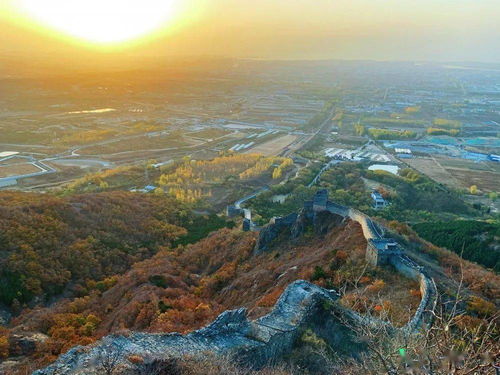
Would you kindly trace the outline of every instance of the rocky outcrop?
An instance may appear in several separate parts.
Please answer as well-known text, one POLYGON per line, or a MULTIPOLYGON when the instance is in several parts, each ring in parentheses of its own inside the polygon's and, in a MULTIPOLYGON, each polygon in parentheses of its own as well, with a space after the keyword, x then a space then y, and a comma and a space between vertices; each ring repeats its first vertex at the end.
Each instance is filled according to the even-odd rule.
POLYGON ((259 235, 255 248, 255 254, 263 253, 271 248, 276 239, 283 235, 283 239, 297 239, 302 235, 308 226, 311 226, 317 235, 324 235, 330 231, 333 227, 340 225, 343 221, 344 217, 325 210, 314 210, 312 202, 306 202, 301 210, 297 213, 293 213, 284 217, 277 217, 272 219, 269 224, 265 226, 260 230, 259 235))
POLYGON ((41 333, 34 332, 36 333, 15 333, 9 336, 9 350, 12 356, 25 356, 32 355, 36 351, 39 346, 43 345, 48 338, 48 336, 41 333))
MULTIPOLYGON (((147 357, 152 356, 159 358, 178 357, 189 355, 198 355, 209 352, 218 355, 232 355, 244 363, 253 367, 261 367, 289 352, 304 329, 319 325, 326 326, 325 307, 331 308, 335 305, 339 312, 344 310, 337 303, 338 295, 308 282, 299 280, 289 285, 280 298, 271 313, 257 320, 248 320, 245 308, 224 312, 212 323, 206 327, 186 335, 176 334, 159 334, 133 333, 129 335, 115 335, 107 336, 95 345, 86 347, 76 347, 60 357, 54 364, 42 370, 36 371, 33 375, 78 375, 98 373, 99 364, 104 352, 119 356, 119 363, 125 367, 132 365, 127 361, 131 355, 147 357)), ((325 332, 336 339, 340 345, 349 341, 349 334, 341 323, 330 322, 325 332)), ((327 314, 331 319, 334 314, 327 314)))
POLYGON ((292 229, 297 221, 299 216, 297 213, 293 213, 284 217, 278 217, 273 219, 269 224, 265 226, 260 230, 258 239, 255 246, 254 254, 259 254, 268 250, 269 250, 275 240, 283 234, 287 237, 290 237, 292 233, 292 229))
MULTIPOLYGON (((92 346, 74 348, 59 358, 55 364, 37 372, 33 375, 81 375, 98 374, 103 355, 117 357, 121 367, 125 369, 133 365, 127 360, 132 356, 164 358, 202 355, 209 352, 218 355, 232 355, 244 364, 258 368, 278 359, 292 350, 304 329, 312 329, 335 350, 349 355, 363 349, 351 327, 370 327, 384 325, 391 333, 399 330, 391 325, 368 316, 362 316, 337 304, 338 295, 308 282, 299 280, 289 285, 276 304, 271 313, 259 319, 250 321, 245 309, 225 311, 211 325, 186 335, 133 333, 129 335, 111 335, 92 346)), ((308 225, 312 225, 316 233, 324 234, 347 218, 359 222, 367 240, 383 239, 384 233, 372 220, 359 211, 347 208, 328 201, 328 195, 321 190, 313 201, 306 202, 302 211, 280 218, 276 218, 261 230, 255 249, 256 254, 269 250, 273 243, 282 236, 292 239, 299 237, 308 225)), ((425 270, 402 253, 390 257, 389 261, 400 273, 420 281, 422 300, 412 320, 400 330, 407 332, 418 330, 432 314, 426 313, 434 308, 436 291, 434 281, 426 275, 425 270)))

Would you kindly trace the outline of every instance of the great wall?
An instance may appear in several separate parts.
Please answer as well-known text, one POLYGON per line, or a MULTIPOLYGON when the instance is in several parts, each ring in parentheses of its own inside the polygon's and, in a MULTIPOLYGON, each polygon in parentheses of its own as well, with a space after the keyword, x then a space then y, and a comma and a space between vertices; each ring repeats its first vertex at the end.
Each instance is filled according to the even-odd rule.
POLYGON ((224 312, 212 323, 204 328, 185 335, 174 333, 165 334, 133 333, 125 335, 111 335, 90 346, 73 348, 48 367, 32 374, 37 375, 78 375, 99 373, 99 360, 103 353, 114 352, 125 369, 134 366, 128 359, 132 356, 163 358, 212 354, 234 356, 243 364, 258 368, 277 360, 292 350, 297 339, 307 329, 318 330, 331 347, 353 352, 363 350, 363 345, 355 340, 354 326, 385 326, 390 331, 410 334, 431 324, 433 310, 435 306, 437 290, 433 280, 426 274, 425 269, 406 256, 403 248, 395 240, 384 237, 384 230, 362 212, 330 202, 326 190, 320 190, 311 201, 306 201, 302 210, 282 218, 276 218, 259 230, 259 239, 255 247, 255 255, 267 250, 279 231, 289 230, 292 238, 301 234, 306 219, 318 224, 324 214, 342 220, 349 219, 359 223, 367 241, 366 260, 374 266, 391 265, 404 276, 418 281, 420 285, 421 301, 412 319, 403 327, 395 328, 391 324, 372 317, 361 315, 342 306, 338 301, 339 295, 334 291, 325 289, 303 280, 294 281, 285 290, 270 313, 253 321, 248 319, 246 309, 238 309, 224 312))
POLYGON ((419 328, 424 320, 429 320, 432 314, 425 314, 435 308, 437 290, 433 279, 427 275, 425 268, 419 265, 407 256, 402 246, 393 239, 385 237, 385 231, 368 216, 358 210, 337 204, 328 200, 328 194, 326 190, 320 190, 315 195, 313 200, 305 202, 300 214, 293 213, 283 218, 274 218, 269 225, 261 229, 259 238, 256 248, 256 253, 264 251, 274 236, 269 234, 274 226, 280 231, 286 227, 290 228, 292 237, 298 237, 297 226, 301 216, 305 216, 314 222, 316 217, 320 214, 326 212, 354 221, 360 224, 364 236, 367 242, 366 255, 367 262, 376 267, 391 264, 401 275, 419 282, 421 295, 421 301, 414 316, 404 329, 411 331, 419 328))
POLYGON ((421 301, 414 316, 411 320, 403 329, 411 331, 418 329, 425 320, 431 320, 432 314, 425 314, 434 310, 436 302, 437 289, 434 280, 426 274, 425 268, 419 265, 407 256, 402 246, 393 239, 385 237, 385 231, 381 228, 368 216, 358 210, 344 206, 328 201, 328 194, 326 190, 320 190, 316 194, 312 202, 314 212, 318 212, 327 211, 331 213, 339 215, 345 218, 347 217, 360 224, 364 236, 367 241, 366 258, 367 262, 375 266, 383 266, 389 264, 405 277, 419 281, 421 296, 421 301))

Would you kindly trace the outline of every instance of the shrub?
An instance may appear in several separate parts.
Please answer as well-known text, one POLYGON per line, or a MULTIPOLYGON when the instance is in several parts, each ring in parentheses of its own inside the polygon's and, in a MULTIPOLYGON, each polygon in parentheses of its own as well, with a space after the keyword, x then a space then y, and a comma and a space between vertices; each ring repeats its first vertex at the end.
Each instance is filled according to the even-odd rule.
POLYGON ((153 275, 149 277, 149 282, 156 286, 164 289, 168 287, 167 281, 165 277, 162 275, 153 275))
POLYGON ((317 281, 317 280, 325 278, 327 276, 326 273, 321 266, 316 266, 312 275, 311 278, 312 281, 317 281))
POLYGON ((8 337, 6 336, 0 336, 0 359, 7 358, 9 355, 9 344, 8 337))
POLYGON ((376 293, 380 292, 385 286, 386 285, 384 281, 380 279, 377 279, 370 285, 366 287, 367 292, 375 294, 376 293))
POLYGON ((467 307, 468 311, 474 312, 475 313, 481 316, 488 317, 494 314, 496 310, 496 308, 494 304, 474 295, 469 302, 467 307))
POLYGON ((144 361, 136 366, 135 373, 139 375, 180 375, 185 374, 179 360, 174 358, 169 358, 167 359, 152 359, 144 361))

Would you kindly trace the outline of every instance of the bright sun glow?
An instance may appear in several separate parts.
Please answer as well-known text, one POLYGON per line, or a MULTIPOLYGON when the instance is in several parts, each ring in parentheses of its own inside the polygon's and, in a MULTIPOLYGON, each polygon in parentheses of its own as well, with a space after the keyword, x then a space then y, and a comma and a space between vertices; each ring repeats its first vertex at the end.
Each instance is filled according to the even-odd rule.
POLYGON ((114 43, 121 42, 136 38, 152 32, 163 27, 171 21, 176 10, 176 0, 18 0, 20 9, 43 24, 76 37, 98 43, 114 43))

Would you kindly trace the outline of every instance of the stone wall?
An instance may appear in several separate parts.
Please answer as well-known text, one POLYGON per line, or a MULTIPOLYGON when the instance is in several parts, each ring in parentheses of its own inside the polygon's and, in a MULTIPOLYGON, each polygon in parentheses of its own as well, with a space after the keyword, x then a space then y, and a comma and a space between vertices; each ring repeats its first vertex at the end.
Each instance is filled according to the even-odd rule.
MULTIPOLYGON (((306 219, 312 217, 316 227, 316 218, 321 216, 321 212, 329 212, 337 216, 347 217, 360 224, 365 238, 368 242, 372 239, 384 239, 384 230, 377 225, 370 217, 358 210, 337 204, 328 200, 328 195, 326 190, 320 190, 312 201, 305 202, 304 207, 298 216, 288 216, 284 219, 279 218, 264 228, 261 232, 256 247, 256 254, 266 250, 271 240, 277 238, 277 234, 284 226, 288 228, 291 224, 291 219, 295 218, 296 223, 292 227, 303 227, 304 223, 297 224, 300 218, 306 219)), ((378 252, 367 245, 367 260, 376 267, 380 264, 391 264, 402 275, 411 279, 419 281, 422 296, 422 300, 416 313, 411 322, 404 328, 413 330, 418 329, 421 323, 426 319, 425 315, 431 315, 428 311, 433 309, 435 301, 436 291, 434 281, 425 274, 425 269, 416 263, 403 253, 399 251, 378 252)), ((296 232, 294 236, 299 236, 296 232)))
MULTIPOLYGON (((245 309, 241 309, 223 312, 211 325, 186 335, 133 333, 127 336, 112 335, 106 337, 93 346, 73 348, 61 357, 52 365, 42 370, 36 371, 33 375, 87 375, 99 373, 99 355, 104 351, 119 351, 121 362, 125 367, 132 365, 127 360, 131 355, 146 356, 154 356, 158 358, 177 357, 188 355, 203 355, 208 352, 220 355, 234 355, 248 365, 258 368, 289 353, 297 339, 305 329, 322 325, 324 334, 330 339, 329 344, 343 346, 352 343, 352 334, 345 325, 346 321, 369 326, 383 324, 394 330, 389 324, 370 317, 362 316, 341 306, 336 302, 338 295, 308 282, 300 280, 289 285, 278 301, 270 314, 253 321, 248 320, 245 309), (325 315, 325 305, 334 313, 325 315)), ((256 248, 256 252, 264 251, 271 242, 278 237, 281 230, 288 230, 292 234, 304 226, 306 221, 320 217, 318 213, 324 210, 340 218, 347 217, 359 223, 367 240, 374 238, 382 238, 383 232, 371 219, 359 211, 329 202, 322 207, 314 206, 308 202, 300 213, 277 219, 262 230, 256 248)), ((426 275, 425 269, 403 254, 391 256, 390 263, 404 276, 420 281, 421 301, 415 314, 411 320, 402 330, 412 332, 431 322, 432 314, 427 313, 435 308, 437 290, 433 279, 426 275)))
MULTIPOLYGON (((339 345, 351 342, 343 323, 343 319, 337 320, 333 314, 328 314, 328 322, 324 321, 325 306, 331 306, 341 314, 346 310, 337 303, 338 296, 335 292, 326 290, 308 282, 300 280, 289 285, 279 299, 271 313, 259 319, 252 321, 248 320, 245 308, 224 312, 212 323, 204 328, 186 335, 176 334, 161 334, 133 333, 129 335, 110 335, 93 345, 85 347, 75 347, 62 356, 51 366, 35 372, 34 375, 84 375, 99 374, 99 358, 101 353, 112 351, 120 357, 120 363, 126 368, 132 365, 127 359, 132 355, 144 357, 152 356, 159 358, 205 355, 210 352, 219 355, 234 355, 239 361, 254 368, 258 368, 278 359, 291 351, 298 337, 307 329, 313 329, 318 324, 327 326, 329 331, 324 333, 337 338, 339 345)), ((345 319, 363 319, 352 312, 345 314, 345 319)))
MULTIPOLYGON (((437 290, 434 281, 426 275, 424 267, 420 266, 404 254, 394 253, 383 254, 386 258, 384 261, 393 265, 395 269, 405 277, 419 281, 421 294, 422 295, 420 304, 413 318, 403 329, 413 331, 419 328, 424 322, 429 320, 432 315, 430 312, 435 308, 437 290)), ((333 202, 327 201, 324 209, 336 214, 341 215, 359 223, 362 229, 364 237, 368 241, 371 239, 380 239, 384 238, 384 230, 377 225, 370 217, 358 210, 340 205, 333 202)), ((367 260, 373 264, 378 266, 380 254, 368 254, 369 246, 367 246, 367 260)), ((321 192, 321 198, 324 199, 324 192, 321 192)), ((318 212, 318 207, 314 209, 318 212)))

